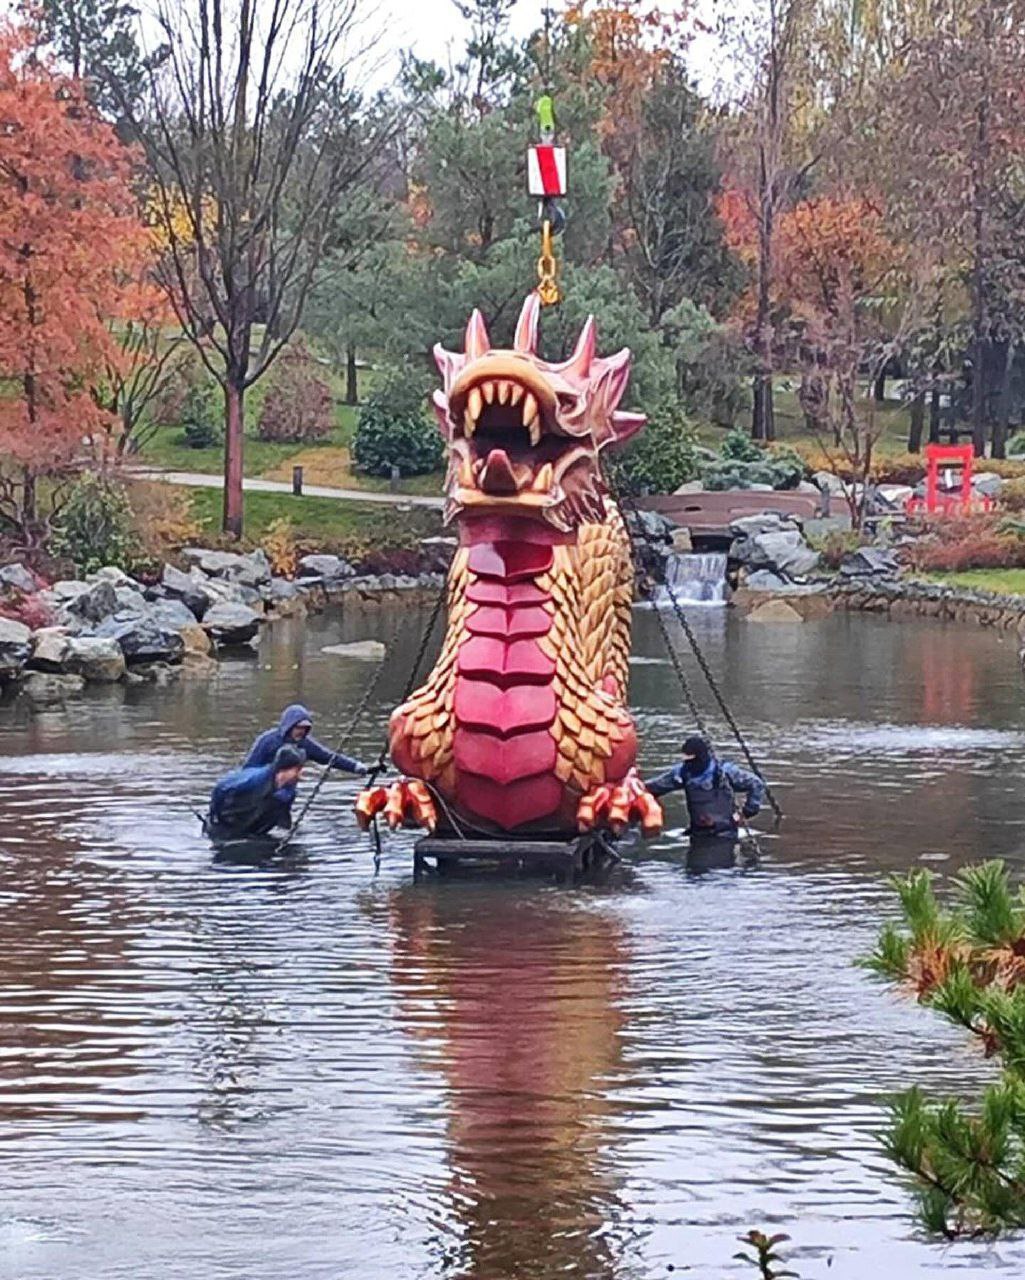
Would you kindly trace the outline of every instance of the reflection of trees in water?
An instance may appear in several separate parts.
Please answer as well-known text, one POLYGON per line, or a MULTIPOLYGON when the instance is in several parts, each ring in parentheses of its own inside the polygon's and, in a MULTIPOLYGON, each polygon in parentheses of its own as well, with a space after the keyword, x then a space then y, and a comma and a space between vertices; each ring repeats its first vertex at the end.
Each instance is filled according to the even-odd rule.
POLYGON ((609 1152, 613 1089, 622 1070, 620 988, 626 962, 624 935, 616 919, 597 911, 574 909, 567 898, 550 899, 514 886, 468 887, 446 886, 445 890, 402 889, 391 900, 395 978, 406 1028, 412 1035, 443 1039, 444 1051, 427 1059, 443 1069, 449 1090, 450 1208, 463 1240, 457 1274, 482 1280, 558 1275, 601 1277, 615 1272, 615 1234, 602 1229, 617 1215, 615 1177, 609 1152))

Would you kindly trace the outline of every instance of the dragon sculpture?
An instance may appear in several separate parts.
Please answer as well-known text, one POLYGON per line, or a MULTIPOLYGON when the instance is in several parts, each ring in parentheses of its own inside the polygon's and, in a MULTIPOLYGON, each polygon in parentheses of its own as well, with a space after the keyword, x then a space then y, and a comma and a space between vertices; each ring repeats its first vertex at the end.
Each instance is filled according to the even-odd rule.
POLYGON ((483 319, 476 310, 468 322, 462 354, 434 348, 444 387, 434 392, 434 408, 448 447, 446 522, 457 522, 460 539, 448 576, 448 625, 439 658, 428 679, 390 718, 390 755, 404 778, 361 792, 355 807, 362 826, 380 812, 391 826, 463 827, 493 835, 621 829, 636 820, 648 836, 661 830, 662 810, 635 773, 636 731, 626 706, 633 576, 628 532, 602 480, 598 457, 605 448, 623 443, 644 425, 644 415, 618 410, 629 376, 630 352, 598 358, 594 322, 589 318, 568 361, 550 364, 537 355, 539 299, 532 293, 519 315, 512 349, 492 348, 483 319))

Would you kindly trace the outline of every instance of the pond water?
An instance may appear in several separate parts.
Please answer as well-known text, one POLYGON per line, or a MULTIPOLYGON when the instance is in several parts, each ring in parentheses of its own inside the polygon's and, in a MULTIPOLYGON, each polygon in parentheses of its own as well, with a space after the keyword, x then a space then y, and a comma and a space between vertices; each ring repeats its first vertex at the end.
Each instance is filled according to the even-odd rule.
MULTIPOLYGON (((780 832, 761 837, 761 856, 728 869, 689 868, 675 801, 668 836, 650 850, 634 846, 610 883, 569 889, 490 877, 413 884, 410 835, 388 838, 380 874, 349 815, 353 781, 328 784, 295 853, 265 868, 215 862, 191 811, 259 729, 296 697, 315 706, 325 738, 342 725, 374 668, 320 653, 323 645, 388 629, 374 615, 328 616, 275 628, 255 662, 231 662, 211 684, 103 691, 37 718, 0 710, 0 1276, 20 1280, 211 1280, 617 1277, 744 1275, 734 1238, 751 1225, 789 1232, 791 1266, 808 1278, 1021 1275, 1025 1243, 940 1248, 915 1233, 909 1197, 877 1149, 882 1095, 916 1081, 937 1092, 966 1093, 992 1074, 961 1033, 889 993, 852 965, 892 905, 885 874, 925 862, 943 875, 980 856, 1025 857, 1025 711, 1013 640, 987 632, 841 616, 798 627, 748 625, 725 611, 697 610, 693 619, 789 815, 780 832)), ((687 727, 650 613, 637 612, 633 692, 648 768, 666 762, 687 727)), ((405 677, 397 661, 354 747, 370 756, 405 677)))

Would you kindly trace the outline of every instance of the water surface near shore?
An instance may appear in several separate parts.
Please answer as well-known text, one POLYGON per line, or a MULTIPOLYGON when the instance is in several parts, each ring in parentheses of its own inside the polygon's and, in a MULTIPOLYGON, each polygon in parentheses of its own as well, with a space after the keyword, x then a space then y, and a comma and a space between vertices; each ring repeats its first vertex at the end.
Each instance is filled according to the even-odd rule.
MULTIPOLYGON (((0 709, 0 1276, 8 1280, 427 1278, 661 1277, 742 1275, 735 1236, 752 1225, 789 1232, 791 1265, 804 1277, 1021 1275, 1025 1243, 940 1248, 915 1234, 908 1192, 894 1180, 875 1140, 885 1093, 918 1081, 937 1093, 970 1091, 993 1073, 958 1032, 878 986, 852 964, 892 905, 885 874, 924 864, 944 875, 981 856, 1025 860, 1025 715, 1014 643, 1001 633, 843 615, 798 627, 748 625, 725 611, 695 611, 694 623, 789 816, 780 831, 761 838, 761 856, 728 868, 689 867, 675 801, 667 839, 648 850, 636 845, 610 883, 570 889, 490 878, 413 885, 410 835, 388 838, 380 874, 348 814, 355 782, 330 782, 291 855, 269 868, 214 861, 194 818, 212 779, 288 701, 309 702, 327 739, 344 724, 375 668, 320 653, 323 645, 391 630, 379 615, 325 616, 272 629, 256 662, 230 662, 210 684, 90 691, 80 702, 32 717, 0 709)), ((689 727, 650 612, 637 611, 633 694, 648 768, 663 764, 689 727)), ((370 757, 406 676, 397 660, 352 747, 370 757)), ((413 619, 400 656, 411 660, 417 638, 413 619)))

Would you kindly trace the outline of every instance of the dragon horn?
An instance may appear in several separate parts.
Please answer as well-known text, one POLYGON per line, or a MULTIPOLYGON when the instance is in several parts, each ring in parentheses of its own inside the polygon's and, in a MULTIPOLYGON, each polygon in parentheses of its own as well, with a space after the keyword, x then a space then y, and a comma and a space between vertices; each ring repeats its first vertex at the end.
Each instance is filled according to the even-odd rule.
POLYGON ((589 376, 596 349, 596 328, 593 316, 589 316, 582 329, 573 354, 562 368, 567 373, 585 379, 589 376))
POLYGON ((467 325, 464 344, 465 353, 468 360, 474 360, 491 350, 491 344, 482 315, 476 308, 471 315, 467 325))
POLYGON ((524 301, 516 327, 513 346, 516 351, 526 354, 536 354, 540 302, 537 292, 531 292, 524 301))

